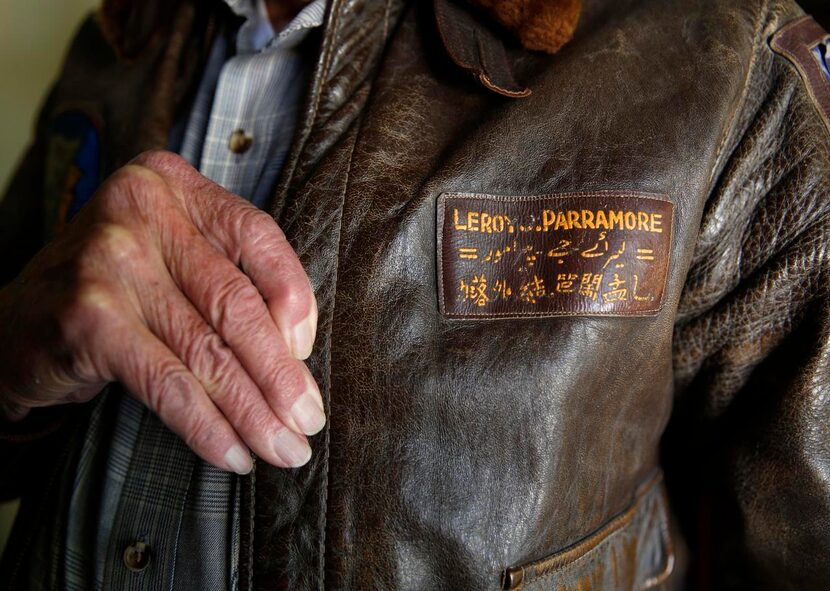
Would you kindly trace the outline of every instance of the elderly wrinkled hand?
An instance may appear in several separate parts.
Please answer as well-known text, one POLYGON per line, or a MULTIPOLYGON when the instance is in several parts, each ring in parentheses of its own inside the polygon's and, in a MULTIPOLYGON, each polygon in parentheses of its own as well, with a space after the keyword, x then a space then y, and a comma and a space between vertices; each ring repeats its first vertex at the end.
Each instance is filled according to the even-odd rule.
POLYGON ((252 467, 249 449, 268 462, 283 467, 303 465, 312 454, 305 435, 317 434, 326 422, 320 392, 303 360, 310 355, 316 332, 317 306, 308 278, 281 230, 270 216, 202 176, 181 158, 168 152, 148 152, 113 174, 60 236, 37 255, 14 282, 0 292, 0 324, 7 340, 17 345, 0 351, 0 405, 8 419, 21 419, 34 407, 90 400, 110 381, 118 381, 152 410, 202 458, 224 469, 246 474, 252 467))

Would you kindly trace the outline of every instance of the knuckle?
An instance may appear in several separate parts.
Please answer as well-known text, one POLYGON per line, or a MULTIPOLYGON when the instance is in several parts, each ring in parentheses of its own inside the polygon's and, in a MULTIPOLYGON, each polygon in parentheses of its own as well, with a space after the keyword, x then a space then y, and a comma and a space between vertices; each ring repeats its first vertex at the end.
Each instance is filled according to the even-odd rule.
POLYGON ((255 444, 257 441, 261 441, 270 434, 274 433, 278 430, 280 425, 270 409, 265 409, 265 413, 260 406, 255 404, 247 404, 236 411, 231 421, 233 428, 250 444, 255 447, 260 455, 273 453, 273 449, 270 445, 263 449, 255 444))
POLYGON ((305 376, 298 362, 287 358, 274 364, 270 371, 269 379, 269 383, 273 385, 274 393, 279 403, 288 404, 301 394, 305 388, 305 376))
POLYGON ((107 288, 99 283, 93 282, 82 285, 65 300, 63 306, 58 309, 54 319, 54 326, 61 346, 55 355, 56 362, 50 380, 56 383, 72 380, 86 381, 102 375, 101 362, 109 353, 100 344, 107 333, 113 330, 120 317, 117 300, 107 288))
POLYGON ((66 269, 68 280, 80 287, 75 301, 101 304, 101 298, 95 297, 104 285, 116 285, 125 272, 139 270, 145 262, 146 253, 141 241, 135 234, 122 225, 109 223, 96 223, 89 226, 72 254, 66 269))
POLYGON ((234 207, 228 209, 233 212, 228 218, 231 233, 238 243, 240 248, 244 250, 267 251, 276 247, 281 248, 286 241, 285 236, 271 216, 249 203, 240 199, 234 203, 234 207))
POLYGON ((141 153, 132 160, 131 164, 137 165, 152 170, 163 172, 178 172, 184 167, 189 167, 187 161, 179 155, 169 151, 158 149, 153 149, 141 153))
POLYGON ((153 169, 133 163, 124 166, 113 173, 100 188, 96 196, 100 208, 105 216, 116 219, 124 218, 131 219, 130 212, 138 212, 153 206, 153 200, 166 193, 164 180, 153 169))
POLYGON ((210 448, 210 443, 215 439, 215 435, 219 429, 214 420, 207 417, 202 413, 197 412, 190 414, 182 428, 182 438, 188 447, 194 450, 202 451, 210 448))
POLYGON ((138 259, 143 252, 138 240, 132 232, 122 225, 110 223, 98 223, 91 228, 87 247, 86 256, 94 259, 103 258, 117 264, 126 263, 138 259))
POLYGON ((163 179, 151 168, 135 163, 130 163, 113 172, 102 188, 112 188, 106 192, 114 196, 145 188, 147 186, 156 186, 163 183, 163 179))
POLYGON ((115 301, 107 288, 100 284, 96 283, 89 283, 80 288, 77 293, 74 301, 75 309, 83 314, 102 315, 109 315, 113 310, 115 306, 115 301))
POLYGON ((305 276, 298 273, 286 273, 284 279, 277 288, 274 294, 271 295, 269 303, 275 303, 280 310, 297 311, 302 318, 310 311, 311 298, 313 297, 309 283, 305 276))
POLYGON ((253 208, 246 202, 241 209, 241 214, 238 219, 239 230, 240 236, 244 237, 249 247, 256 252, 269 253, 279 253, 279 262, 297 257, 283 232, 271 216, 263 211, 253 208))
POLYGON ((219 379, 212 390, 208 390, 208 394, 213 402, 228 416, 236 416, 251 404, 251 393, 246 383, 240 380, 224 379, 219 379))
POLYGON ((115 314, 117 305, 114 297, 104 285, 96 282, 89 282, 79 287, 65 305, 59 314, 58 321, 63 333, 65 342, 75 342, 80 335, 98 331, 112 319, 115 314))
POLYGON ((240 214, 239 219, 248 234, 252 236, 254 240, 261 239, 268 239, 272 241, 280 241, 285 242, 286 238, 279 227, 271 216, 262 210, 251 206, 247 203, 243 203, 244 207, 240 207, 240 214))
POLYGON ((230 278, 216 286, 211 297, 210 315, 218 332, 225 335, 240 331, 244 334, 252 334, 258 327, 260 318, 264 311, 265 305, 261 295, 254 285, 242 277, 242 276, 230 278))
POLYGON ((208 330, 204 330, 190 339, 185 351, 185 358, 200 378, 208 392, 227 391, 227 386, 235 382, 239 369, 232 351, 218 334, 208 330))
POLYGON ((170 363, 162 362, 150 370, 151 374, 147 382, 147 390, 146 395, 148 407, 161 418, 175 422, 187 421, 189 417, 198 414, 192 411, 196 408, 197 394, 197 387, 192 376, 184 368, 172 367, 170 363))

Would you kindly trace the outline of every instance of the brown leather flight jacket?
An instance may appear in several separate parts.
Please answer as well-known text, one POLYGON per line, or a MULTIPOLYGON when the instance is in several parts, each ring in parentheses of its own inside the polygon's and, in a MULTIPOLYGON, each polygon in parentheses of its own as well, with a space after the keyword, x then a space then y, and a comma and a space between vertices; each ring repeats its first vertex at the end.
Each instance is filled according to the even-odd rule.
MULTIPOLYGON (((320 312, 317 342, 309 364, 322 390, 330 423, 312 442, 313 456, 306 468, 283 471, 260 462, 243 482, 241 589, 562 590, 675 588, 825 590, 830 581, 830 82, 822 56, 827 36, 789 0, 586 0, 574 38, 555 55, 526 51, 468 2, 387 0, 332 0, 312 82, 271 211, 296 248, 316 290, 320 312)), ((110 172, 147 147, 163 145, 172 122, 186 109, 211 39, 230 22, 222 2, 155 2, 136 19, 122 1, 82 27, 42 116, 38 139, 2 205, 2 244, 10 279, 42 240, 42 178, 49 165, 43 137, 49 121, 64 110, 82 108, 99 122, 104 172, 110 172)), ((6 444, 3 462, 43 483, 49 462, 14 460, 37 442, 6 444)), ((28 486, 21 475, 7 484, 48 503, 48 485, 28 486)), ((38 528, 37 503, 26 501, 33 530, 38 528)), ((29 550, 13 545, 19 564, 29 550)))

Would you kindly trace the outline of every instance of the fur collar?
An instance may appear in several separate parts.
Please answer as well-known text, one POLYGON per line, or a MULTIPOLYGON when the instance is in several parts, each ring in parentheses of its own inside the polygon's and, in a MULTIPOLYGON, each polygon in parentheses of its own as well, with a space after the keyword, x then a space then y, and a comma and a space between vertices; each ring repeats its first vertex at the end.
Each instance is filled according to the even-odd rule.
MULTIPOLYGON (((581 0, 462 0, 483 11, 517 38, 525 48, 554 54, 573 37, 581 11, 581 0)), ((101 27, 108 40, 122 58, 134 58, 157 38, 167 32, 181 0, 154 1, 150 0, 103 0, 99 15, 101 27)))
POLYGON ((515 36, 526 49, 555 53, 572 38, 578 22, 581 11, 581 0, 465 0, 469 3, 483 10, 515 36))

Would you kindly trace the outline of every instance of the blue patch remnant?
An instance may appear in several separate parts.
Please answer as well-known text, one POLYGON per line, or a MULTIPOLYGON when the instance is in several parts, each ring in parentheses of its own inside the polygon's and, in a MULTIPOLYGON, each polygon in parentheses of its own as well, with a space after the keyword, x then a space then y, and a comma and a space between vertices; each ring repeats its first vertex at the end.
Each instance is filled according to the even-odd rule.
POLYGON ((60 222, 68 222, 92 196, 100 183, 101 168, 100 157, 100 143, 98 130, 88 116, 79 111, 70 111, 59 116, 54 122, 52 128, 53 134, 75 145, 75 153, 68 165, 63 182, 60 209, 60 222))
POLYGON ((816 45, 812 50, 815 57, 828 82, 830 82, 830 35, 821 42, 816 45))

